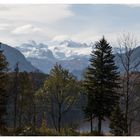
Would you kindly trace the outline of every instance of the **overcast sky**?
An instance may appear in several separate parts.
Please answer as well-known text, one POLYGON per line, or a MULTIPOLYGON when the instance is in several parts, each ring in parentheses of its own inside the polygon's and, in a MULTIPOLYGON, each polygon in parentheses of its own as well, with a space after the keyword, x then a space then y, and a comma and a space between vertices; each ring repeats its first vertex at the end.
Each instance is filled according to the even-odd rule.
POLYGON ((96 4, 89 5, 62 5, 57 5, 0 5, 0 41, 7 44, 15 46, 20 44, 29 40, 34 40, 39 43, 40 42, 46 43, 52 41, 59 41, 67 39, 70 39, 75 41, 84 42, 88 43, 96 41, 104 35, 110 42, 115 42, 117 38, 122 34, 127 32, 131 32, 137 37, 138 41, 140 37, 140 5, 94 5, 96 4))

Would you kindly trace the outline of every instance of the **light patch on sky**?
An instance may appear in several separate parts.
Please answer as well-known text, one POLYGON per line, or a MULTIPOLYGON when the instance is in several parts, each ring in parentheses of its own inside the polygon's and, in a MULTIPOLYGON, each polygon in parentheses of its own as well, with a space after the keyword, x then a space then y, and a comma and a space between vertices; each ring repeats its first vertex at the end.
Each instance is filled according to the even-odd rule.
POLYGON ((16 28, 11 32, 14 34, 21 35, 19 34, 24 34, 37 33, 41 32, 43 30, 40 28, 34 27, 34 26, 30 24, 26 24, 28 25, 24 25, 16 28))
POLYGON ((67 5, 63 4, 53 5, 46 4, 42 5, 4 5, 0 4, 0 41, 7 44, 14 46, 18 45, 29 40, 34 40, 38 42, 46 43, 54 41, 72 40, 75 41, 89 43, 93 42, 99 39, 104 35, 111 43, 115 42, 119 36, 125 32, 129 32, 134 34, 139 40, 140 36, 140 5, 121 5, 115 4, 111 5, 83 4, 85 5, 78 4, 74 5, 67 5))

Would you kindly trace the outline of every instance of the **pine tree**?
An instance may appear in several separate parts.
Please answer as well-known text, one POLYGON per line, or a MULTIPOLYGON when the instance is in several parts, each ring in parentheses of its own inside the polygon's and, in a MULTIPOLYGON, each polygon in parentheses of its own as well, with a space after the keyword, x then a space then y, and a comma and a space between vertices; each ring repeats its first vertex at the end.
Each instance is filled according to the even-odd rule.
POLYGON ((87 69, 87 71, 85 75, 85 81, 84 85, 87 92, 87 99, 88 99, 86 108, 85 109, 85 114, 93 114, 91 115, 98 118, 98 132, 100 136, 101 132, 102 121, 104 118, 105 117, 109 117, 111 112, 113 111, 114 107, 118 103, 119 95, 116 91, 116 88, 119 88, 119 82, 118 84, 119 75, 117 71, 117 68, 114 61, 114 56, 112 53, 112 48, 109 44, 105 39, 104 36, 100 41, 95 43, 95 50, 92 51, 90 62, 90 66, 87 69))
MULTIPOLYGON (((4 51, 0 50, 0 135, 4 135, 6 130, 6 124, 5 117, 7 113, 7 108, 6 110, 7 106, 7 97, 8 99, 7 94, 6 88, 7 84, 7 72, 8 62, 6 60, 5 55, 4 57, 3 52, 4 51)), ((0 44, 1 46, 1 42, 0 44)))
POLYGON ((121 110, 118 104, 117 106, 114 111, 113 111, 111 116, 110 119, 110 125, 111 131, 110 132, 116 136, 120 136, 124 135, 125 129, 125 116, 121 110))

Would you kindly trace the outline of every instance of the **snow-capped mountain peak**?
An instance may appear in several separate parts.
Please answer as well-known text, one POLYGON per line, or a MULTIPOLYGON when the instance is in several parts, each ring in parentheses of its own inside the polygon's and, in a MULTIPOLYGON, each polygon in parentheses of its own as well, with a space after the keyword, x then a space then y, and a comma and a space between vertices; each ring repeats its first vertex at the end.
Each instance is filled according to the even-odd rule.
POLYGON ((25 43, 21 45, 16 47, 19 50, 28 58, 33 57, 43 59, 55 59, 55 58, 59 60, 68 60, 79 57, 84 56, 89 56, 90 53, 92 48, 89 44, 89 46, 85 43, 82 44, 82 43, 71 41, 73 40, 64 40, 63 42, 53 45, 47 45, 42 43, 38 44, 34 41, 31 41, 27 43, 25 43))
POLYGON ((58 42, 56 45, 56 41, 54 44, 48 45, 41 43, 40 44, 33 42, 29 43, 29 42, 16 47, 17 49, 21 51, 30 62, 35 66, 39 68, 43 71, 48 73, 52 67, 56 64, 56 62, 67 68, 71 71, 75 70, 78 71, 88 65, 87 61, 89 58, 92 48, 92 46, 85 43, 82 44, 82 43, 71 41, 73 40, 64 40, 62 43, 58 42))
POLYGON ((36 46, 38 44, 33 40, 29 40, 28 43, 33 46, 36 46))
POLYGON ((89 46, 85 43, 82 44, 82 43, 71 41, 73 40, 64 40, 64 41, 60 43, 57 45, 48 46, 48 47, 53 53, 56 58, 62 60, 70 60, 76 58, 78 58, 82 56, 89 56, 90 53, 92 48, 93 47, 89 46))
MULTIPOLYGON (((89 65, 89 60, 91 52, 94 48, 92 47, 94 46, 92 42, 89 46, 85 43, 73 42, 75 41, 69 40, 64 40, 64 41, 60 43, 60 42, 49 45, 48 45, 41 43, 39 44, 35 42, 27 43, 22 44, 22 45, 17 47, 26 57, 32 64, 46 73, 49 73, 52 68, 56 63, 61 64, 64 68, 68 69, 75 74, 80 76, 81 75, 83 70, 89 65)), ((115 57, 115 61, 120 70, 122 71, 122 66, 121 68, 120 62, 116 54, 115 57)), ((137 57, 139 60, 138 55, 138 54, 136 54, 137 57)), ((134 52, 138 52, 139 49, 134 52)), ((117 48, 112 48, 115 49, 117 48)))
POLYGON ((65 40, 61 42, 60 45, 62 45, 66 47, 77 48, 85 47, 89 47, 86 43, 82 43, 84 44, 77 42, 75 42, 71 40, 65 40))
POLYGON ((26 57, 28 58, 29 57, 42 58, 43 59, 47 57, 55 58, 54 57, 52 53, 48 48, 48 46, 42 43, 37 44, 35 41, 29 41, 28 43, 24 43, 19 46, 16 46, 17 49, 22 52, 25 56, 26 57))

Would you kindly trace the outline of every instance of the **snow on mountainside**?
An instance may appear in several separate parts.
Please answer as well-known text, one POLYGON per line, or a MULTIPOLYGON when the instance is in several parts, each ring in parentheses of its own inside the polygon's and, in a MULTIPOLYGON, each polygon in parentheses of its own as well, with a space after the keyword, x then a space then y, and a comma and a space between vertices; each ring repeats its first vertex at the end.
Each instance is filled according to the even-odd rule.
POLYGON ((43 59, 47 58, 54 59, 54 57, 51 51, 49 50, 47 45, 43 44, 39 43, 41 44, 36 44, 36 42, 32 41, 28 42, 30 43, 25 43, 18 47, 15 47, 24 54, 24 56, 28 58, 28 57, 37 58, 43 59))
POLYGON ((56 45, 46 45, 41 43, 39 44, 35 43, 37 42, 31 41, 29 43, 25 43, 20 46, 15 47, 22 52, 27 58, 31 57, 32 58, 47 59, 53 59, 64 60, 73 59, 79 57, 77 58, 84 56, 89 56, 90 52, 91 52, 92 48, 90 45, 79 43, 74 42, 70 40, 66 40, 56 45))
MULTIPOLYGON (((52 45, 46 45, 41 43, 39 44, 33 41, 26 43, 25 43, 20 46, 15 47, 22 52, 25 56, 33 65, 41 70, 46 73, 50 73, 49 72, 56 63, 57 63, 61 64, 64 68, 68 69, 79 78, 81 78, 82 74, 83 74, 85 69, 89 64, 89 62, 90 54, 93 48, 93 45, 88 45, 84 43, 79 43, 69 40, 68 40, 63 41, 63 42, 52 45)), ((133 60, 134 58, 135 62, 133 63, 137 63, 140 59, 139 51, 140 53, 140 47, 137 47, 134 52, 133 60)), ((118 69, 122 72, 124 71, 119 58, 118 55, 115 55, 115 59, 116 65, 120 68, 118 69)), ((117 48, 113 48, 113 52, 116 53, 118 49, 117 48)), ((138 70, 140 70, 140 67, 138 67, 138 70)))
POLYGON ((57 45, 47 47, 49 48, 47 49, 49 49, 53 52, 54 56, 58 59, 65 60, 65 59, 69 60, 67 59, 72 59, 81 57, 85 56, 89 56, 91 52, 92 48, 92 46, 88 45, 85 43, 81 44, 83 43, 77 43, 70 40, 66 40, 57 45))
POLYGON ((62 42, 54 45, 37 44, 36 42, 32 41, 25 43, 20 46, 17 46, 16 48, 23 53, 28 60, 35 66, 43 71, 43 72, 48 73, 49 73, 50 69, 57 63, 61 64, 64 68, 69 69, 72 73, 73 71, 75 72, 83 70, 88 64, 89 57, 92 49, 92 45, 88 45, 84 43, 83 44, 81 43, 74 42, 70 40, 66 40, 62 42))
POLYGON ((15 68, 17 61, 19 64, 19 70, 21 71, 25 71, 29 72, 38 71, 37 67, 36 69, 29 61, 28 62, 22 53, 14 48, 9 46, 5 44, 1 44, 0 49, 1 50, 3 50, 3 52, 6 58, 9 63, 9 71, 13 71, 15 68))

